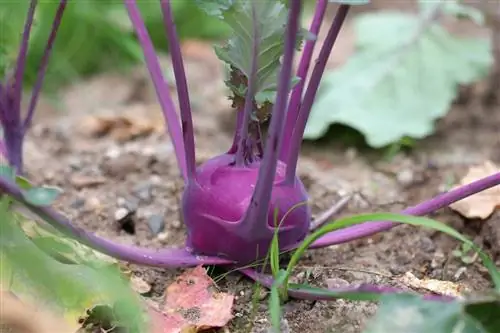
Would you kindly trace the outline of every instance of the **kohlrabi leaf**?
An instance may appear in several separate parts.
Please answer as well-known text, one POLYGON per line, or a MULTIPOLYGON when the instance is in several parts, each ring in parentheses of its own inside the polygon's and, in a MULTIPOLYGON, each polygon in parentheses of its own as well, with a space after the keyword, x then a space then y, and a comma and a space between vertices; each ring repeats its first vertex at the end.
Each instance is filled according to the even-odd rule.
POLYGON ((330 73, 326 74, 309 118, 304 137, 308 139, 316 139, 324 135, 331 124, 340 123, 351 127, 361 132, 370 146, 378 148, 397 142, 405 137, 422 138, 433 133, 435 121, 447 113, 458 92, 457 87, 462 84, 469 84, 485 76, 493 62, 489 41, 477 38, 473 39, 460 38, 453 36, 436 23, 422 29, 419 17, 396 12, 383 12, 375 14, 366 14, 356 21, 357 51, 344 66, 330 73))
POLYGON ((484 25, 485 21, 484 14, 477 8, 467 5, 461 3, 461 0, 451 0, 443 1, 442 3, 425 0, 419 0, 419 5, 421 13, 425 15, 425 14, 434 9, 437 5, 441 6, 440 10, 443 14, 460 18, 465 18, 469 19, 478 25, 484 25))
MULTIPOLYGON (((274 94, 277 84, 277 77, 281 64, 280 60, 284 47, 284 35, 286 30, 287 16, 287 7, 283 2, 271 0, 250 1, 240 0, 220 1, 223 5, 214 6, 209 12, 216 14, 220 11, 224 22, 228 24, 233 31, 233 35, 224 46, 215 46, 215 51, 218 57, 230 67, 230 74, 227 84, 235 96, 245 98, 247 80, 250 75, 252 59, 252 43, 256 39, 259 46, 257 79, 256 86, 256 102, 261 105, 267 102, 274 103, 274 94)), ((302 31, 296 43, 299 47, 305 35, 302 31)), ((211 6, 210 1, 202 7, 211 6)))
POLYGON ((26 201, 33 205, 38 206, 48 206, 52 204, 57 198, 60 195, 61 191, 60 189, 52 187, 32 187, 26 190, 25 190, 23 194, 26 201))
POLYGON ((221 18, 223 18, 223 12, 229 9, 233 4, 236 0, 194 0, 197 6, 209 15, 221 18))
POLYGON ((368 323, 367 328, 363 333, 379 333, 394 332, 417 333, 423 332, 444 333, 491 333, 500 331, 500 323, 498 319, 498 312, 494 315, 494 311, 498 311, 498 300, 494 297, 480 302, 471 302, 464 300, 459 300, 444 304, 441 302, 424 300, 421 296, 405 294, 382 296, 380 305, 375 317, 368 323), (470 311, 471 305, 475 311, 470 311))
POLYGON ((370 0, 329 0, 329 2, 334 3, 352 5, 362 5, 369 4, 370 2, 370 0))

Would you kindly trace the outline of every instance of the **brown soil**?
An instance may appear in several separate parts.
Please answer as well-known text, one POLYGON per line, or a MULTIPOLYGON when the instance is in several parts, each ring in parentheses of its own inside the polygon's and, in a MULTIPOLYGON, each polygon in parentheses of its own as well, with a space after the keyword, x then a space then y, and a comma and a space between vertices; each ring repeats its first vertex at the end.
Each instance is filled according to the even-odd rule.
MULTIPOLYGON (((60 95, 58 111, 48 104, 41 107, 37 123, 31 132, 26 147, 26 170, 31 179, 64 188, 64 193, 56 206, 78 225, 118 242, 157 248, 184 244, 185 230, 178 216, 181 182, 169 138, 163 133, 121 142, 110 137, 90 138, 83 122, 86 116, 111 112, 122 114, 132 109, 147 119, 158 121, 159 111, 154 93, 143 69, 127 74, 108 74, 74 85, 60 95), (135 234, 131 235, 122 230, 115 221, 114 214, 123 201, 133 202, 137 186, 151 186, 151 197, 140 200, 134 218, 135 234), (166 228, 160 236, 152 236, 146 220, 155 213, 164 216, 166 228), (101 178, 102 182, 90 183, 101 178)), ((449 115, 438 124, 436 134, 420 142, 411 153, 401 153, 389 162, 382 160, 379 153, 362 151, 333 142, 304 145, 299 168, 301 177, 310 191, 314 213, 318 214, 347 193, 358 191, 363 195, 352 200, 342 215, 378 211, 399 211, 405 206, 415 204, 438 194, 451 179, 458 179, 469 166, 490 159, 500 163, 500 107, 482 108, 475 92, 466 102, 454 106, 449 115)), ((491 285, 481 263, 465 264, 450 255, 459 243, 440 233, 404 226, 382 234, 347 244, 309 252, 296 272, 296 279, 323 287, 329 279, 343 280, 352 283, 364 282, 396 285, 407 288, 396 279, 407 271, 417 276, 453 281, 474 290, 483 290, 491 285)), ((203 55, 207 46, 195 43, 188 52, 187 69, 193 103, 197 146, 197 156, 199 163, 229 148, 231 137, 225 125, 232 118, 217 61, 203 55)), ((285 314, 290 332, 360 332, 366 320, 376 309, 374 304, 343 301, 315 302, 293 300, 285 305, 285 314)), ((228 327, 230 332, 264 332, 269 325, 265 295, 261 295, 256 318, 250 318, 253 283, 234 272, 218 283, 221 288, 238 296, 234 310, 235 317, 228 327)), ((447 208, 432 216, 454 227, 475 240, 500 261, 500 214, 496 214, 487 221, 467 221, 447 208)), ((154 288, 153 300, 160 300, 166 287, 181 271, 174 269, 156 269, 133 267, 154 288)))

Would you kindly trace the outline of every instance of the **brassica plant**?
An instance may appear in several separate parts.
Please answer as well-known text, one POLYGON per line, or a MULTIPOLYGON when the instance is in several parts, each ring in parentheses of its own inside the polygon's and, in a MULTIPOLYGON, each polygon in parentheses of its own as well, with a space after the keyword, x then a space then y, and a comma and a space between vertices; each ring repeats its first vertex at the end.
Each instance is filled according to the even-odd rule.
MULTIPOLYGON (((191 108, 181 51, 169 0, 160 0, 178 93, 179 115, 176 110, 151 40, 135 0, 123 0, 143 51, 145 60, 174 146, 177 162, 185 184, 182 200, 182 213, 188 234, 184 249, 165 248, 160 251, 117 244, 77 227, 52 208, 36 201, 17 183, 8 177, 0 177, 0 190, 22 203, 54 227, 93 248, 115 258, 137 264, 169 268, 201 265, 222 265, 239 268, 264 260, 271 250, 279 253, 299 248, 310 232, 312 222, 306 189, 297 175, 297 163, 305 126, 330 54, 351 6, 365 1, 333 1, 340 3, 336 16, 328 28, 327 36, 315 61, 311 59, 328 1, 318 0, 311 28, 307 31, 300 26, 302 0, 276 1, 270 0, 250 1, 238 0, 198 1, 199 5, 209 14, 217 16, 231 27, 234 35, 223 45, 216 47, 216 53, 228 69, 227 81, 237 118, 233 143, 224 154, 214 157, 197 167, 191 108), (292 71, 294 55, 304 46, 297 74, 292 71), (260 126, 270 119, 269 130, 264 139, 260 126), (310 66, 312 71, 306 84, 310 66)), ((21 118, 21 100, 22 82, 28 42, 36 1, 32 0, 30 6, 17 62, 13 72, 0 87, 0 116, 4 138, 1 148, 11 166, 22 176, 22 142, 31 122, 51 49, 67 0, 61 0, 25 118, 21 118)), ((425 215, 479 192, 500 184, 500 172, 443 194, 402 211, 406 215, 425 215)), ((309 243, 309 248, 319 248, 344 243, 390 229, 399 224, 388 221, 366 222, 328 232, 309 243)), ((269 286, 271 277, 259 274, 254 269, 244 268, 241 272, 269 286)), ((311 290, 303 290, 290 295, 308 299, 325 299, 324 295, 311 290)), ((375 292, 392 291, 384 288, 371 288, 375 292)), ((396 223, 406 221, 390 215, 396 223)))

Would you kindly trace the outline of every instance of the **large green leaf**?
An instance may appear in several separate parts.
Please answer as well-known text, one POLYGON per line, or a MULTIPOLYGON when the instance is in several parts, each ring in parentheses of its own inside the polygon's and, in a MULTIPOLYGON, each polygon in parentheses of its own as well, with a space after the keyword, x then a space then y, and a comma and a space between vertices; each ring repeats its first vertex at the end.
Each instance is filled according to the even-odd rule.
POLYGON ((488 40, 459 38, 453 36, 436 23, 423 30, 418 17, 397 12, 383 12, 375 14, 366 14, 356 21, 357 51, 345 65, 337 70, 325 75, 317 98, 308 121, 304 137, 308 139, 316 139, 324 135, 331 124, 337 123, 349 126, 361 132, 370 146, 381 147, 396 142, 405 137, 422 138, 433 133, 435 121, 445 115, 457 94, 458 85, 471 83, 486 75, 493 61, 491 54, 491 47, 488 40))
POLYGON ((480 302, 458 301, 447 303, 423 300, 422 297, 408 294, 401 294, 399 295, 389 295, 381 298, 381 304, 376 315, 369 323, 364 333, 381 333, 394 332, 417 333, 490 333, 500 332, 500 321, 495 318, 500 318, 498 301, 494 298, 480 302), (497 311, 495 315, 490 316, 485 319, 484 312, 488 313, 491 311, 497 311), (471 307, 476 307, 475 310, 480 309, 481 311, 470 311, 471 307))

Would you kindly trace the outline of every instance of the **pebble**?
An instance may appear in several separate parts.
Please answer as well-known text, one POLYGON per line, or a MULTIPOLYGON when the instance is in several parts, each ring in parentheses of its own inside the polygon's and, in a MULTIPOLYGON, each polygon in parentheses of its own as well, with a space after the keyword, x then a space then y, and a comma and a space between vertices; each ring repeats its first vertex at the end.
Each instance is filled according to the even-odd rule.
POLYGON ((161 242, 166 242, 168 240, 169 234, 169 233, 164 231, 159 233, 158 232, 157 239, 161 242))
POLYGON ((133 189, 133 193, 137 198, 146 203, 148 203, 152 200, 153 196, 153 185, 150 181, 146 181, 136 185, 133 189))
POLYGON ((126 218, 130 213, 127 208, 121 207, 115 211, 114 216, 115 220, 119 222, 126 218))
POLYGON ((404 169, 397 173, 396 180, 403 186, 409 186, 413 184, 414 182, 414 177, 415 179, 414 172, 410 169, 404 169))
POLYGON ((162 215, 156 214, 150 217, 147 222, 149 228, 153 235, 157 235, 164 230, 165 224, 164 218, 162 215))
POLYGON ((73 201, 70 205, 71 208, 75 209, 79 209, 85 206, 86 200, 83 198, 77 198, 77 199, 73 201))
POLYGON ((172 221, 171 224, 173 228, 179 229, 181 226, 181 221, 177 219, 176 219, 172 221))
POLYGON ((134 212, 127 209, 128 208, 121 207, 115 211, 114 215, 115 221, 117 221, 120 225, 121 229, 130 234, 134 234, 135 232, 135 225, 133 215, 134 217, 134 212))

